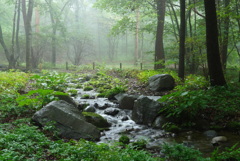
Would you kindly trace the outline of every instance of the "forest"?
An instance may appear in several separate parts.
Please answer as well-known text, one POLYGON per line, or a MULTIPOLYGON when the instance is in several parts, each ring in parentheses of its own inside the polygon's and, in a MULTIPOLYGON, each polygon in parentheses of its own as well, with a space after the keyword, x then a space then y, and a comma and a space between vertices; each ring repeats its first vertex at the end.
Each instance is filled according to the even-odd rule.
POLYGON ((0 160, 6 161, 13 160, 77 160, 123 160, 144 161, 148 160, 171 161, 240 161, 240 4, 240 0, 81 0, 0 0, 0 7, 0 147, 0 160))

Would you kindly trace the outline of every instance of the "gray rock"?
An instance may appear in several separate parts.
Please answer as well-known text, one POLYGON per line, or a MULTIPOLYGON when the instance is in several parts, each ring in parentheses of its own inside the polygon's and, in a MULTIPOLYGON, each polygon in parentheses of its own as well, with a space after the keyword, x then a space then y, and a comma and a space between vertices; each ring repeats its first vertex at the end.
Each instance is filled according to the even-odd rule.
POLYGON ((86 121, 94 125, 99 128, 106 128, 111 126, 110 122, 109 124, 107 120, 100 115, 92 112, 84 112, 82 113, 86 119, 86 121))
POLYGON ((211 143, 215 146, 219 145, 220 143, 225 142, 227 141, 227 137, 223 136, 216 136, 218 137, 214 137, 211 141, 211 143))
POLYGON ((167 74, 157 74, 159 75, 155 75, 149 78, 149 89, 152 91, 158 92, 166 90, 171 90, 173 89, 175 85, 175 81, 173 77, 171 75, 167 74))
POLYGON ((120 119, 123 121, 125 121, 129 120, 129 117, 128 116, 124 116, 120 119))
POLYGON ((133 119, 136 123, 141 124, 148 125, 152 125, 153 122, 158 115, 158 113, 161 107, 162 107, 162 103, 161 105, 157 100, 161 97, 155 96, 150 97, 146 96, 140 96, 135 102, 132 114, 132 121, 133 119))
POLYGON ((130 95, 121 93, 115 96, 115 97, 118 101, 120 110, 121 109, 127 109, 132 110, 134 105, 134 101, 140 96, 134 95, 130 95))
POLYGON ((119 113, 119 109, 113 108, 109 108, 105 110, 104 113, 105 114, 113 116, 117 115, 119 113))
POLYGON ((95 112, 96 110, 94 106, 90 105, 91 106, 87 106, 84 110, 84 112, 95 112))
POLYGON ((77 139, 77 140, 81 138, 91 140, 99 140, 100 136, 100 132, 97 128, 97 127, 85 121, 85 118, 77 108, 70 104, 64 101, 60 100, 61 101, 54 101, 50 103, 34 114, 32 118, 33 120, 34 121, 43 126, 47 125, 50 121, 56 122, 55 126, 59 132, 61 137, 72 139, 77 139))
POLYGON ((162 127, 166 122, 167 124, 167 121, 165 117, 163 116, 158 116, 154 121, 152 127, 158 129, 162 129, 162 127))
POLYGON ((74 101, 72 97, 71 98, 68 94, 66 95, 54 95, 57 97, 61 100, 62 100, 74 106, 75 107, 77 107, 78 106, 76 102, 74 101))
POLYGON ((204 135, 210 138, 213 138, 217 136, 217 132, 214 130, 208 130, 204 132, 204 135))

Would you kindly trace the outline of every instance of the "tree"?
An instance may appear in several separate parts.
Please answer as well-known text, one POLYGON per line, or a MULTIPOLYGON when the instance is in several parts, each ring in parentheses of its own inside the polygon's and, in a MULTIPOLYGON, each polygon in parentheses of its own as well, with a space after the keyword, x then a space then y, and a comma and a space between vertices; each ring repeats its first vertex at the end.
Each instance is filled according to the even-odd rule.
POLYGON ((186 6, 185 5, 185 0, 180 0, 180 22, 181 20, 180 27, 180 36, 179 53, 179 67, 178 76, 183 80, 184 80, 185 64, 185 40, 186 28, 185 11, 186 6))
POLYGON ((156 34, 155 49, 155 64, 154 69, 157 69, 164 68, 165 59, 163 39, 164 25, 165 18, 166 0, 155 0, 155 1, 157 5, 157 30, 156 34))
POLYGON ((207 52, 207 57, 209 73, 210 78, 210 82, 211 86, 222 86, 226 85, 226 83, 223 72, 220 56, 218 38, 218 31, 217 22, 216 7, 215 0, 204 0, 204 4, 206 17, 206 32, 207 52))
POLYGON ((28 3, 28 10, 26 7, 26 0, 22 0, 22 11, 24 23, 25 34, 26 40, 26 70, 31 70, 31 55, 32 39, 32 30, 31 23, 33 10, 33 6, 34 0, 30 0, 28 3))

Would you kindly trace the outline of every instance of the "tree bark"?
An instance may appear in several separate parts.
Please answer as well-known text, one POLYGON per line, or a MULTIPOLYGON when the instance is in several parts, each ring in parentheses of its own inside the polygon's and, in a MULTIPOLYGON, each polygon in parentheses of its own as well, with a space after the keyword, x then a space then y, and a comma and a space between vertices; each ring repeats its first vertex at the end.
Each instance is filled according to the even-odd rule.
POLYGON ((166 0, 155 0, 157 5, 157 29, 155 45, 155 62, 154 69, 160 69, 165 67, 165 55, 164 51, 163 36, 164 28, 165 14, 166 4, 166 0))
POLYGON ((221 47, 221 58, 224 71, 225 69, 226 71, 227 59, 228 51, 228 47, 229 31, 229 26, 230 22, 229 13, 230 11, 228 7, 229 7, 230 1, 231 0, 225 0, 224 3, 224 8, 225 12, 224 15, 225 13, 223 20, 223 37, 221 47))
POLYGON ((134 63, 136 66, 139 58, 139 22, 140 14, 139 9, 136 9, 136 26, 135 33, 136 31, 135 36, 135 50, 134 54, 135 52, 134 57, 134 63))
POLYGON ((216 7, 215 0, 204 0, 204 4, 206 16, 206 32, 207 52, 208 67, 209 71, 210 81, 211 86, 222 86, 226 85, 226 82, 223 73, 222 65, 221 63, 219 50, 218 35, 217 17, 216 12, 216 7))
POLYGON ((180 23, 181 21, 180 26, 180 36, 179 53, 179 67, 178 76, 183 80, 184 80, 185 70, 185 41, 186 27, 185 10, 186 6, 185 5, 185 0, 180 0, 180 23))
POLYGON ((33 6, 34 0, 30 0, 28 3, 28 9, 26 9, 26 0, 22 0, 22 9, 24 24, 25 31, 26 43, 26 69, 27 71, 31 70, 31 54, 32 38, 32 32, 31 23, 33 10, 33 6))

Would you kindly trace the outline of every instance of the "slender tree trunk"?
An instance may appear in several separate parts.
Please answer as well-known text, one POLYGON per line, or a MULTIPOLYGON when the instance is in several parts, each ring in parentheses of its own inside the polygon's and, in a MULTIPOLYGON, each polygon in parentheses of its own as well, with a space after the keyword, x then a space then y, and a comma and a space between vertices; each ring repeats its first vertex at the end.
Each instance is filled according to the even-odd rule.
POLYGON ((10 65, 10 54, 8 49, 4 41, 2 30, 1 24, 0 26, 0 43, 4 50, 5 55, 10 65))
POLYGON ((207 52, 208 67, 209 71, 210 81, 211 86, 222 86, 226 85, 226 82, 223 73, 222 66, 220 58, 219 48, 218 39, 218 31, 217 20, 216 9, 215 0, 204 0, 204 4, 206 16, 206 32, 207 52))
POLYGON ((224 1, 224 5, 225 13, 223 14, 227 15, 223 18, 223 36, 221 48, 221 58, 224 71, 225 69, 226 71, 227 60, 228 50, 228 46, 229 32, 229 28, 230 20, 229 15, 230 9, 228 8, 230 3, 230 0, 226 0, 224 1))
POLYGON ((16 33, 16 57, 17 55, 16 61, 19 59, 20 55, 20 50, 19 35, 20 21, 21 6, 20 3, 21 5, 21 0, 18 0, 18 5, 17 14, 17 18, 16 33))
POLYGON ((185 41, 186 27, 185 10, 186 6, 185 5, 185 0, 180 0, 180 17, 181 21, 180 28, 180 36, 179 53, 179 67, 178 76, 183 80, 184 80, 185 70, 185 41))
POLYGON ((135 33, 136 31, 135 36, 135 50, 134 54, 135 52, 134 57, 134 63, 136 66, 139 58, 139 22, 140 14, 139 9, 136 9, 136 28, 135 33))
POLYGON ((31 22, 32 18, 33 6, 34 0, 30 0, 28 3, 28 9, 26 9, 26 0, 22 0, 22 8, 24 24, 26 40, 26 71, 31 70, 31 57, 32 35, 31 22))
POLYGON ((166 4, 166 0, 156 0, 157 8, 157 29, 155 45, 155 62, 154 69, 160 69, 165 67, 165 55, 164 51, 163 36, 164 28, 165 14, 166 4))

